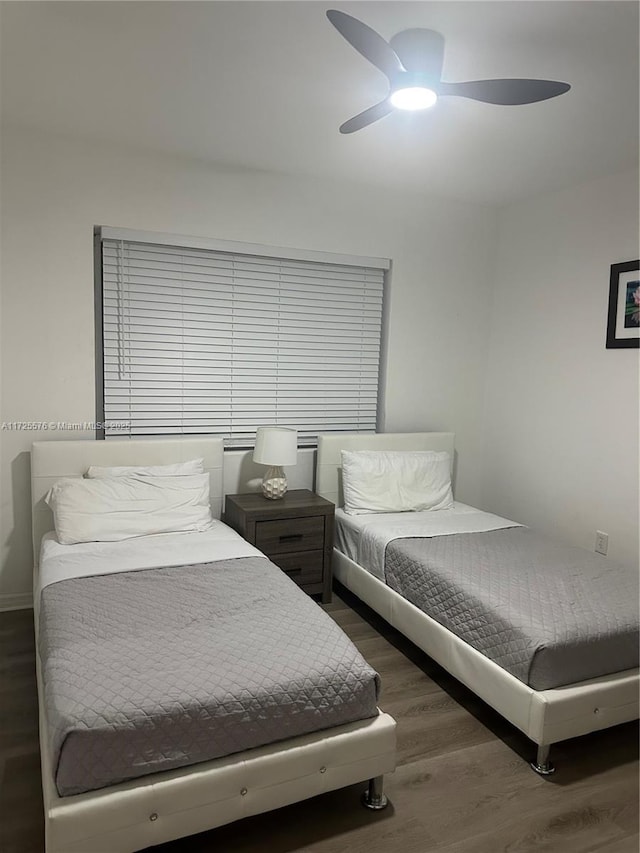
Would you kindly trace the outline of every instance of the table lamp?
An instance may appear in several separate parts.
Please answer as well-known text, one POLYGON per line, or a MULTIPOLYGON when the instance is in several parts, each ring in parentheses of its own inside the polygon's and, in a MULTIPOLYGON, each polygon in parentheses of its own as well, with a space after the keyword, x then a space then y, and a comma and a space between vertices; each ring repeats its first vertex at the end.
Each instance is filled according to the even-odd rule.
POLYGON ((277 427, 259 427, 256 433, 256 440, 253 459, 257 463, 269 466, 264 475, 262 485, 262 494, 269 499, 282 499, 287 491, 287 480, 282 466, 295 465, 297 460, 297 430, 277 427))

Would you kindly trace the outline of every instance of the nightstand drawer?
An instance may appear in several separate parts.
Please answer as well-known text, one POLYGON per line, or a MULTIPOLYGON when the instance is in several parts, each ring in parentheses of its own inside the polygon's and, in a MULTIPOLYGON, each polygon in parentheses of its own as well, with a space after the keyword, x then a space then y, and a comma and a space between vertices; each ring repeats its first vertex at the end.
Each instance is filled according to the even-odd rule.
POLYGON ((292 552, 323 550, 324 544, 324 516, 308 517, 267 521, 257 521, 256 526, 255 546, 269 556, 292 552))
POLYGON ((276 565, 293 580, 300 585, 322 582, 323 576, 323 553, 320 549, 319 551, 309 551, 298 553, 282 554, 272 558, 276 565))

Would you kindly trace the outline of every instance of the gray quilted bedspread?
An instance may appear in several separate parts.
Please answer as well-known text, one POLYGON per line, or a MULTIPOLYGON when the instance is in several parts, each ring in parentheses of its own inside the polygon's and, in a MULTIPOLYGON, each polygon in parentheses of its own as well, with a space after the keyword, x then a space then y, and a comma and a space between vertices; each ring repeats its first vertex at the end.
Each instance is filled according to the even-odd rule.
POLYGON ((520 527, 488 532, 391 541, 386 548, 385 568, 387 585, 523 682, 536 689, 547 689, 628 669, 638 667, 638 570, 624 567, 588 551, 549 541, 527 528, 520 527))
POLYGON ((99 788, 131 778, 216 758, 265 744, 377 715, 378 676, 332 619, 266 558, 243 558, 196 565, 63 580, 44 589, 41 601, 39 647, 42 660, 50 741, 58 791, 63 796, 99 788))

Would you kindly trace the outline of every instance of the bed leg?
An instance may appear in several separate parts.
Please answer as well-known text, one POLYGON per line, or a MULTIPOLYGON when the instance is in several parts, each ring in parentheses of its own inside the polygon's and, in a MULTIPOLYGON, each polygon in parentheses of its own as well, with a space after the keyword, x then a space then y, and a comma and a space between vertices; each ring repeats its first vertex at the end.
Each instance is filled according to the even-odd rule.
POLYGON ((362 804, 367 808, 373 810, 383 810, 388 804, 388 800, 383 791, 383 776, 379 776, 369 780, 368 787, 362 796, 362 804))
POLYGON ((530 763, 531 768, 540 775, 545 776, 552 775, 555 771, 555 767, 549 760, 550 744, 538 744, 536 761, 530 763))

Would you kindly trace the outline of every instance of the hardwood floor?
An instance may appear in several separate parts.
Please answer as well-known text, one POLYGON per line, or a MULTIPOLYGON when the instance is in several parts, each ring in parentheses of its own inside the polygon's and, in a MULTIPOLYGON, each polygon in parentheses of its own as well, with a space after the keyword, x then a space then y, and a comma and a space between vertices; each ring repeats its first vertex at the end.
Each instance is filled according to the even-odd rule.
MULTIPOLYGON (((358 805, 362 784, 149 850, 158 853, 345 853, 544 853, 638 853, 638 727, 635 722, 554 746, 551 757, 559 767, 555 776, 545 780, 530 770, 526 760, 533 756, 533 744, 356 599, 343 590, 326 609, 382 676, 383 692, 380 704, 398 723, 398 768, 384 784, 391 803, 387 810, 373 814, 358 805)), ((32 611, 0 613, 0 850, 4 853, 43 853, 32 611)))

